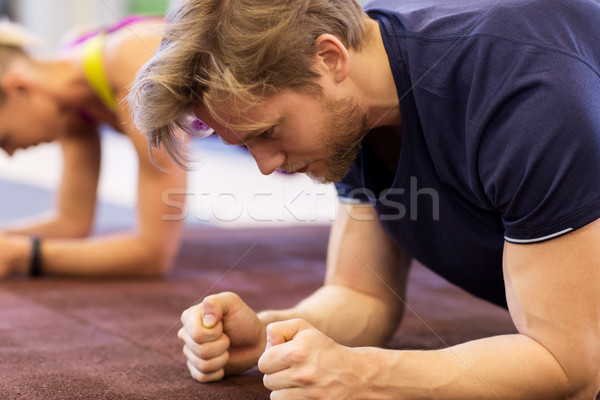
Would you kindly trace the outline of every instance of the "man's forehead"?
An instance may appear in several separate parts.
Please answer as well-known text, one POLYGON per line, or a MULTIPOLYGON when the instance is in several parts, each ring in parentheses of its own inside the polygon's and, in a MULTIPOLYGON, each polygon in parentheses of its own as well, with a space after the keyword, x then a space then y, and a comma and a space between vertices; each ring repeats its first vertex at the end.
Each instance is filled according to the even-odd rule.
POLYGON ((247 101, 239 98, 233 98, 220 104, 207 107, 206 104, 200 104, 193 109, 198 118, 204 118, 221 122, 227 122, 230 126, 241 125, 245 125, 249 126, 259 124, 273 114, 282 112, 280 110, 286 106, 298 91, 291 89, 284 89, 277 93, 265 97, 247 101))
POLYGON ((215 131, 228 130, 238 131, 243 130, 254 130, 267 127, 272 124, 272 120, 276 119, 275 115, 278 114, 277 108, 272 107, 273 103, 267 100, 250 106, 236 108, 232 106, 228 107, 223 107, 217 110, 209 110, 206 106, 202 105, 197 107, 193 110, 196 117, 208 125, 212 127, 215 131))
POLYGON ((267 120, 260 120, 256 114, 252 116, 245 116, 238 113, 220 114, 216 116, 211 113, 205 108, 198 107, 194 112, 198 119, 211 128, 224 141, 229 144, 240 145, 244 144, 248 137, 253 136, 256 131, 261 131, 269 127, 272 124, 267 120))
POLYGON ((234 103, 228 102, 217 108, 215 107, 210 109, 205 105, 200 105, 192 109, 198 118, 203 118, 208 120, 221 122, 223 124, 236 124, 250 121, 252 116, 258 115, 263 107, 263 102, 250 105, 241 106, 234 103))

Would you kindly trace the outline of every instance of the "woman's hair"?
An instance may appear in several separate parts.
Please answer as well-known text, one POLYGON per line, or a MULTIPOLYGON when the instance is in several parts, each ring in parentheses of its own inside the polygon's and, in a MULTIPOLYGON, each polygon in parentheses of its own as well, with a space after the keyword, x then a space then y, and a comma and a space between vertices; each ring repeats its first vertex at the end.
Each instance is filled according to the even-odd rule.
MULTIPOLYGON (((2 21, 0 24, 0 78, 1 80, 12 62, 19 58, 30 58, 25 48, 29 46, 35 46, 41 43, 39 39, 16 24, 9 22, 2 21)), ((5 100, 6 94, 0 86, 0 104, 5 100)))
POLYGON ((318 75, 313 69, 316 37, 324 33, 334 34, 347 48, 361 50, 366 15, 356 0, 180 0, 167 17, 166 35, 155 55, 138 73, 128 99, 132 107, 134 121, 139 129, 146 132, 151 147, 164 146, 172 158, 181 166, 185 166, 187 160, 181 139, 173 132, 176 126, 194 136, 195 131, 187 123, 194 107, 203 106, 220 122, 219 110, 225 105, 230 113, 241 113, 264 98, 288 88, 321 92, 316 79, 318 75))

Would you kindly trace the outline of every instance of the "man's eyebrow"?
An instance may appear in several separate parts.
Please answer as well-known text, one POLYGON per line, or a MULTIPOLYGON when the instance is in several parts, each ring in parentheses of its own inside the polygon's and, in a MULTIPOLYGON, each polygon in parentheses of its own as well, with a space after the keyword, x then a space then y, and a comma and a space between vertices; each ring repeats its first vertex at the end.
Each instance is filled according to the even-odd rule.
POLYGON ((244 136, 246 137, 241 137, 241 136, 234 132, 234 135, 237 140, 227 140, 219 135, 219 136, 224 144, 230 146, 246 146, 246 143, 250 140, 257 135, 258 135, 268 129, 269 128, 262 128, 251 131, 244 136))
POLYGON ((247 135, 243 138, 239 137, 240 141, 239 145, 245 145, 247 141, 248 141, 266 131, 272 127, 273 126, 268 126, 270 127, 259 128, 252 131, 246 134, 247 135))
POLYGON ((264 127, 253 130, 247 134, 244 138, 239 138, 241 141, 240 145, 245 145, 246 142, 268 130, 272 129, 276 126, 281 124, 283 120, 283 116, 277 119, 277 120, 270 124, 265 125, 264 127))

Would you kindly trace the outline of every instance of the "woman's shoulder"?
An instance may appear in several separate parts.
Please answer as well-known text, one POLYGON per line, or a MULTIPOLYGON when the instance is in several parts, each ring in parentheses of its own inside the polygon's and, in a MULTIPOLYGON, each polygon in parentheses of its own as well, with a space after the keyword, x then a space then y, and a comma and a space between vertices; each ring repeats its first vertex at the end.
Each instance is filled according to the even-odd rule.
POLYGON ((114 88, 125 90, 132 83, 136 73, 154 54, 162 39, 164 30, 164 26, 162 21, 153 20, 135 23, 119 30, 106 35, 104 47, 104 64, 108 78, 114 88))
POLYGON ((106 37, 105 52, 107 57, 117 59, 124 56, 129 59, 128 55, 138 59, 142 56, 147 58, 151 57, 163 38, 164 32, 164 25, 162 20, 153 19, 149 20, 145 20, 130 24, 120 29, 106 33, 106 37))
POLYGON ((58 43, 58 49, 62 51, 68 50, 74 48, 83 43, 88 39, 93 36, 97 35, 102 29, 102 25, 97 23, 93 23, 95 24, 79 25, 71 28, 64 33, 60 39, 58 43))

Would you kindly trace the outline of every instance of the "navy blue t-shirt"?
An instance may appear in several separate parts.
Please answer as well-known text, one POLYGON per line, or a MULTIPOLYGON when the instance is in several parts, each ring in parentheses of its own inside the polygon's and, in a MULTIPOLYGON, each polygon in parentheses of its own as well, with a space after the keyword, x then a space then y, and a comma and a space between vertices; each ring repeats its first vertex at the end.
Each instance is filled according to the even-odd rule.
POLYGON ((457 2, 442 0, 379 0, 365 6, 371 18, 378 21, 398 92, 402 121, 401 149, 396 173, 389 173, 365 145, 348 175, 337 187, 341 200, 355 199, 371 201, 375 205, 383 227, 396 243, 415 258, 450 281, 478 296, 506 307, 502 267, 503 240, 516 243, 528 243, 546 240, 579 228, 600 217, 600 2, 591 0, 468 0, 457 2))

